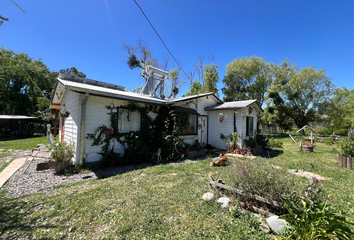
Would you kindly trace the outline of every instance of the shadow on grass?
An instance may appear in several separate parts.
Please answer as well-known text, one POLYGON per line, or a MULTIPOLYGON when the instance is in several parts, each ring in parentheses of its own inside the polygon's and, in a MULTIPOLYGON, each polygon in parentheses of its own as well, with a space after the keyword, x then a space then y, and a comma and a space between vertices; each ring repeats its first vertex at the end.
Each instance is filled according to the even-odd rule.
POLYGON ((283 150, 275 149, 267 149, 263 151, 260 155, 260 157, 265 158, 274 158, 284 153, 284 151, 283 150))
POLYGON ((27 202, 20 198, 6 198, 5 196, 6 192, 1 190, 0 195, 0 239, 19 239, 19 236, 26 236, 32 239, 32 231, 41 228, 47 229, 55 227, 48 224, 39 223, 39 217, 33 218, 27 220, 28 215, 34 212, 36 207, 33 203, 27 202))

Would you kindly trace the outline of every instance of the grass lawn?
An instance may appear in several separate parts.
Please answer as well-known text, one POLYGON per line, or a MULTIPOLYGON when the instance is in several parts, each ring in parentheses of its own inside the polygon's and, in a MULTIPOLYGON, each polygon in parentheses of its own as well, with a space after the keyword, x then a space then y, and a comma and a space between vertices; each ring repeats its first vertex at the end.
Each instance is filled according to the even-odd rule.
POLYGON ((34 137, 32 138, 21 139, 15 140, 0 140, 0 149, 4 149, 0 152, 0 172, 1 172, 8 166, 15 157, 13 153, 12 154, 12 150, 23 150, 32 149, 37 147, 37 144, 48 144, 47 139, 47 137, 34 137), (12 160, 7 162, 5 160, 6 157, 11 157, 9 156, 13 156, 12 160))
POLYGON ((48 144, 47 137, 45 136, 41 137, 37 137, 27 138, 15 140, 1 140, 0 138, 0 149, 4 149, 6 150, 10 149, 19 150, 23 150, 32 149, 37 147, 37 144, 48 144))
MULTIPOLYGON (((118 175, 108 178, 89 181, 55 188, 51 194, 36 194, 16 199, 9 199, 4 197, 4 192, 0 198, 0 238, 10 237, 14 239, 19 238, 60 239, 77 239, 81 237, 85 239, 271 239, 260 230, 249 215, 245 214, 238 218, 233 218, 228 211, 223 210, 213 202, 205 202, 201 200, 201 196, 208 191, 207 181, 210 174, 225 179, 228 184, 226 175, 230 167, 213 168, 209 167, 210 159, 191 164, 183 164, 178 166, 168 165, 158 165, 118 175)), ((353 189, 354 171, 337 167, 335 163, 335 155, 332 151, 333 147, 318 144, 315 152, 306 154, 298 151, 297 145, 293 144, 290 139, 283 139, 284 143, 283 152, 269 159, 263 158, 258 158, 254 161, 271 161, 275 164, 289 168, 304 169, 332 179, 322 181, 328 194, 335 194, 334 204, 346 211, 349 215, 353 215, 353 189)))

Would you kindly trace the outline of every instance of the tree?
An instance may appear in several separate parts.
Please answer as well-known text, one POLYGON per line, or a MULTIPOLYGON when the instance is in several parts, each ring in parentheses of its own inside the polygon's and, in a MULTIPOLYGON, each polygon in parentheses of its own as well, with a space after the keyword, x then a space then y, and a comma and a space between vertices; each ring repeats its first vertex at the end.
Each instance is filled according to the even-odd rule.
POLYGON ((33 115, 37 110, 38 98, 42 98, 49 103, 50 96, 54 83, 49 79, 48 75, 50 72, 46 65, 40 60, 36 60, 23 53, 15 53, 12 51, 1 47, 0 54, 0 89, 1 93, 0 100, 0 114, 12 114, 13 109, 15 109, 15 114, 28 115, 33 115))
POLYGON ((188 96, 205 93, 212 92, 218 95, 218 90, 216 85, 219 80, 219 66, 212 63, 209 65, 210 64, 205 64, 203 68, 203 80, 203 84, 198 80, 194 80, 191 84, 190 91, 186 92, 186 96, 188 96))
POLYGON ((284 124, 292 120, 298 128, 302 128, 303 126, 308 124, 315 119, 316 113, 320 110, 320 106, 325 102, 329 100, 333 90, 333 84, 330 78, 326 74, 326 69, 320 69, 316 70, 313 66, 299 70, 295 64, 293 65, 286 59, 279 65, 272 64, 273 73, 274 75, 273 84, 268 93, 269 103, 268 101, 269 112, 273 113, 274 109, 278 111, 277 121, 281 128, 289 128, 289 126, 284 124))
POLYGON ((58 72, 62 73, 71 74, 69 75, 80 77, 85 77, 86 79, 86 74, 83 73, 77 70, 76 67, 72 67, 70 68, 62 69, 58 72))
POLYGON ((354 127, 354 90, 349 90, 344 87, 342 88, 336 88, 332 97, 329 102, 325 107, 326 111, 324 113, 328 116, 330 128, 335 131, 352 128, 354 127))
POLYGON ((226 66, 226 75, 222 81, 226 86, 222 90, 224 97, 224 101, 234 101, 243 100, 256 99, 262 107, 266 94, 272 82, 272 72, 269 64, 265 62, 265 59, 259 57, 253 56, 249 58, 246 57, 242 58, 238 58, 234 60, 226 66))
POLYGON ((219 95, 218 92, 217 85, 216 85, 219 80, 219 66, 212 63, 210 64, 212 65, 206 64, 205 65, 203 69, 204 85, 204 91, 205 93, 209 92, 213 92, 214 93, 218 96, 219 95))
POLYGON ((0 15, 0 27, 5 21, 9 21, 9 19, 0 15))

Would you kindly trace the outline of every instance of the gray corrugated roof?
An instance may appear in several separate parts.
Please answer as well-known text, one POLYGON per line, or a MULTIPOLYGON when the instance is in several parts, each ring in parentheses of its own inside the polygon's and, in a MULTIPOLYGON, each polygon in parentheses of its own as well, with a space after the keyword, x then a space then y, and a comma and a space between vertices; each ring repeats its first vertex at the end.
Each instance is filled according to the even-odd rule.
POLYGON ((213 95, 220 103, 224 102, 219 98, 212 92, 208 92, 210 93, 207 93, 195 95, 183 97, 172 99, 170 99, 170 101, 175 102, 183 101, 197 98, 207 96, 213 95))
POLYGON ((244 108, 255 102, 257 102, 257 100, 246 100, 244 101, 239 101, 227 102, 220 104, 215 105, 208 107, 205 108, 206 111, 221 110, 235 109, 239 109, 244 108))
POLYGON ((0 115, 0 119, 5 119, 16 120, 31 119, 37 119, 37 117, 32 117, 17 115, 0 115))
POLYGON ((121 99, 131 100, 143 102, 147 102, 157 104, 164 104, 169 102, 170 101, 166 100, 155 98, 137 93, 117 90, 102 87, 91 85, 75 82, 59 79, 58 79, 65 87, 66 89, 74 91, 83 92, 88 92, 91 94, 101 95, 102 96, 113 97, 121 99))

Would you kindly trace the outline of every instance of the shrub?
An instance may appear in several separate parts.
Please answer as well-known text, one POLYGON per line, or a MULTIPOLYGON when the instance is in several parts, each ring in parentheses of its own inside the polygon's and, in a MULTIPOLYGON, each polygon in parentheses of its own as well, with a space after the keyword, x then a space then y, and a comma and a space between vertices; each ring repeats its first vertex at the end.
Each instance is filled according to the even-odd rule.
POLYGON ((348 138, 349 137, 344 137, 343 140, 338 142, 338 143, 340 150, 341 155, 348 157, 354 157, 354 137, 348 138))
POLYGON ((64 161, 68 161, 72 159, 74 155, 74 146, 75 146, 73 142, 72 143, 68 143, 64 141, 63 142, 57 141, 56 141, 51 145, 50 144, 49 149, 52 150, 52 157, 55 161, 60 162, 64 161))
POLYGON ((256 134, 256 138, 255 139, 258 144, 259 145, 265 147, 263 148, 267 148, 269 144, 269 139, 266 138, 266 136, 260 134, 256 134))
POLYGON ((330 135, 334 132, 330 129, 326 128, 321 128, 323 129, 318 129, 317 132, 318 134, 329 135, 330 135))
POLYGON ((268 144, 269 147, 272 148, 283 148, 283 142, 279 139, 270 138, 268 144))
POLYGON ((258 195, 268 199, 280 202, 282 197, 289 196, 292 192, 297 191, 297 189, 294 176, 286 173, 288 169, 276 169, 274 166, 267 162, 255 160, 250 161, 237 161, 230 170, 229 174, 232 181, 233 187, 242 190, 247 196, 240 196, 242 195, 235 196, 241 201, 245 201, 251 199, 253 199, 253 195, 258 195))
POLYGON ((333 209, 328 202, 330 196, 324 199, 320 186, 320 180, 314 178, 306 188, 304 192, 300 195, 293 194, 291 197, 282 199, 283 202, 288 212, 287 214, 280 216, 280 218, 286 220, 291 224, 293 232, 291 237, 295 239, 307 240, 308 239, 353 239, 354 233, 350 228, 354 225, 354 222, 349 221, 348 219, 335 213, 333 209))

